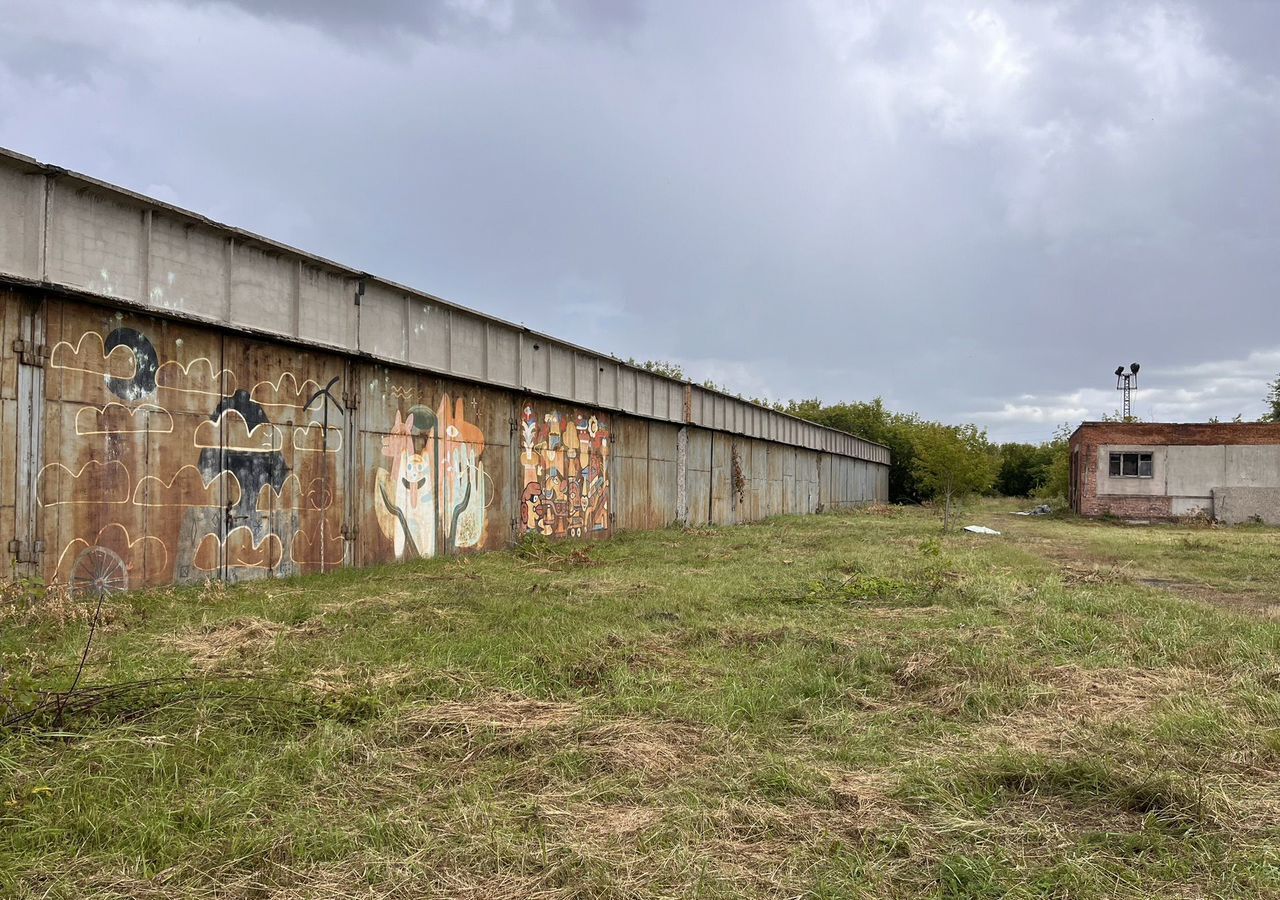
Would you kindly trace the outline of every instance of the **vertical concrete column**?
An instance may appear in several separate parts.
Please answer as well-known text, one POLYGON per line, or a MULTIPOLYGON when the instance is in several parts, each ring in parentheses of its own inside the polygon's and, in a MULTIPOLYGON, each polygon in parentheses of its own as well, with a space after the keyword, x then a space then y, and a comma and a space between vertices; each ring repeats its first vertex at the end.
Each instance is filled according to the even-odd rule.
POLYGON ((689 459, 688 440, 688 426, 682 426, 679 430, 677 436, 677 499, 676 520, 683 525, 688 525, 689 521, 688 470, 689 459))

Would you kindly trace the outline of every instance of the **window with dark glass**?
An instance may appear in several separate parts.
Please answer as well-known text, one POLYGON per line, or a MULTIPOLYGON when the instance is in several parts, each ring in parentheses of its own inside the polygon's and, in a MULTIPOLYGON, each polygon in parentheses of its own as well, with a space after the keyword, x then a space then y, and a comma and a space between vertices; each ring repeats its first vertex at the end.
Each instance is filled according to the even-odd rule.
POLYGON ((1129 452, 1116 452, 1110 454, 1109 473, 1110 477, 1149 478, 1153 477, 1153 457, 1151 453, 1129 452))

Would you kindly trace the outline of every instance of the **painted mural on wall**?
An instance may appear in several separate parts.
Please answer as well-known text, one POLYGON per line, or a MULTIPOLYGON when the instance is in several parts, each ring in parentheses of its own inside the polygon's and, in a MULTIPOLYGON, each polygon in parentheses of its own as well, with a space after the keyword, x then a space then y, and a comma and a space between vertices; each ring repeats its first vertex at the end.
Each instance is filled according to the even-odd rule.
POLYGON ((445 393, 437 409, 413 404, 403 416, 398 409, 389 431, 380 444, 384 464, 377 469, 375 478, 377 522, 384 536, 392 541, 395 558, 431 557, 437 554, 437 535, 452 550, 479 547, 484 532, 485 512, 494 494, 482 460, 485 444, 483 432, 476 424, 467 421, 464 400, 460 397, 453 401, 445 393))
POLYGON ((610 528, 609 490, 611 441, 605 421, 598 415, 582 413, 566 414, 558 410, 545 411, 540 414, 531 406, 525 406, 522 413, 520 439, 520 463, 522 474, 519 520, 524 532, 534 531, 550 537, 579 537, 608 532, 610 528))
MULTIPOLYGON (((339 378, 321 382, 294 371, 272 372, 270 379, 244 379, 197 350, 187 358, 163 358, 144 330, 121 326, 104 334, 93 329, 54 344, 49 357, 47 389, 51 399, 63 398, 46 428, 47 463, 37 475, 37 502, 42 506, 50 577, 84 591, 108 590, 212 577, 234 578, 324 570, 341 565, 346 553, 340 511, 336 506, 344 410, 333 394, 339 378)), ((206 337, 204 343, 222 346, 216 338, 206 337)), ((183 339, 172 342, 182 352, 183 339)))

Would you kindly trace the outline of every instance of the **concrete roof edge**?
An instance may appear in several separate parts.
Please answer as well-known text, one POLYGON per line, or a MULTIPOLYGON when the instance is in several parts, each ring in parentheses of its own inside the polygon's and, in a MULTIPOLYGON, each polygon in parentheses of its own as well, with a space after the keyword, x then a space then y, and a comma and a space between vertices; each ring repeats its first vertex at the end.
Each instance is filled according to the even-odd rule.
POLYGON ((357 280, 375 283, 394 291, 408 294, 560 345, 571 350, 609 360, 622 367, 665 381, 697 388, 807 425, 836 435, 850 437, 875 447, 890 450, 886 445, 750 401, 718 389, 709 388, 688 379, 676 379, 627 362, 612 354, 592 349, 406 285, 381 277, 239 227, 226 224, 194 211, 82 173, 45 162, 0 145, 0 157, 29 170, 31 174, 39 174, 76 181, 88 187, 124 198, 141 207, 157 209, 174 216, 282 254, 292 255, 305 263, 357 280))

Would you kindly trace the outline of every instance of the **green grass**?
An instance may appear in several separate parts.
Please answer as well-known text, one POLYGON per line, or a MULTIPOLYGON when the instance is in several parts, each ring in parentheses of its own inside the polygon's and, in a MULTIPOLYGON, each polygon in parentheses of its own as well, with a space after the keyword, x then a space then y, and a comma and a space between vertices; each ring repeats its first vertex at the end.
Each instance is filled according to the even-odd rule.
MULTIPOLYGON (((532 542, 513 551, 290 580, 140 593, 110 602, 81 683, 97 700, 0 728, 0 895, 20 898, 657 897, 1280 897, 1280 605, 1280 531, 1142 527, 1012 517, 1010 504, 987 503, 969 513, 1003 536, 941 535, 925 511, 887 510, 772 520, 755 526, 628 534, 589 547, 532 542)), ((11 713, 71 683, 86 634, 85 610, 50 599, 0 617, 0 659, 11 713)))

